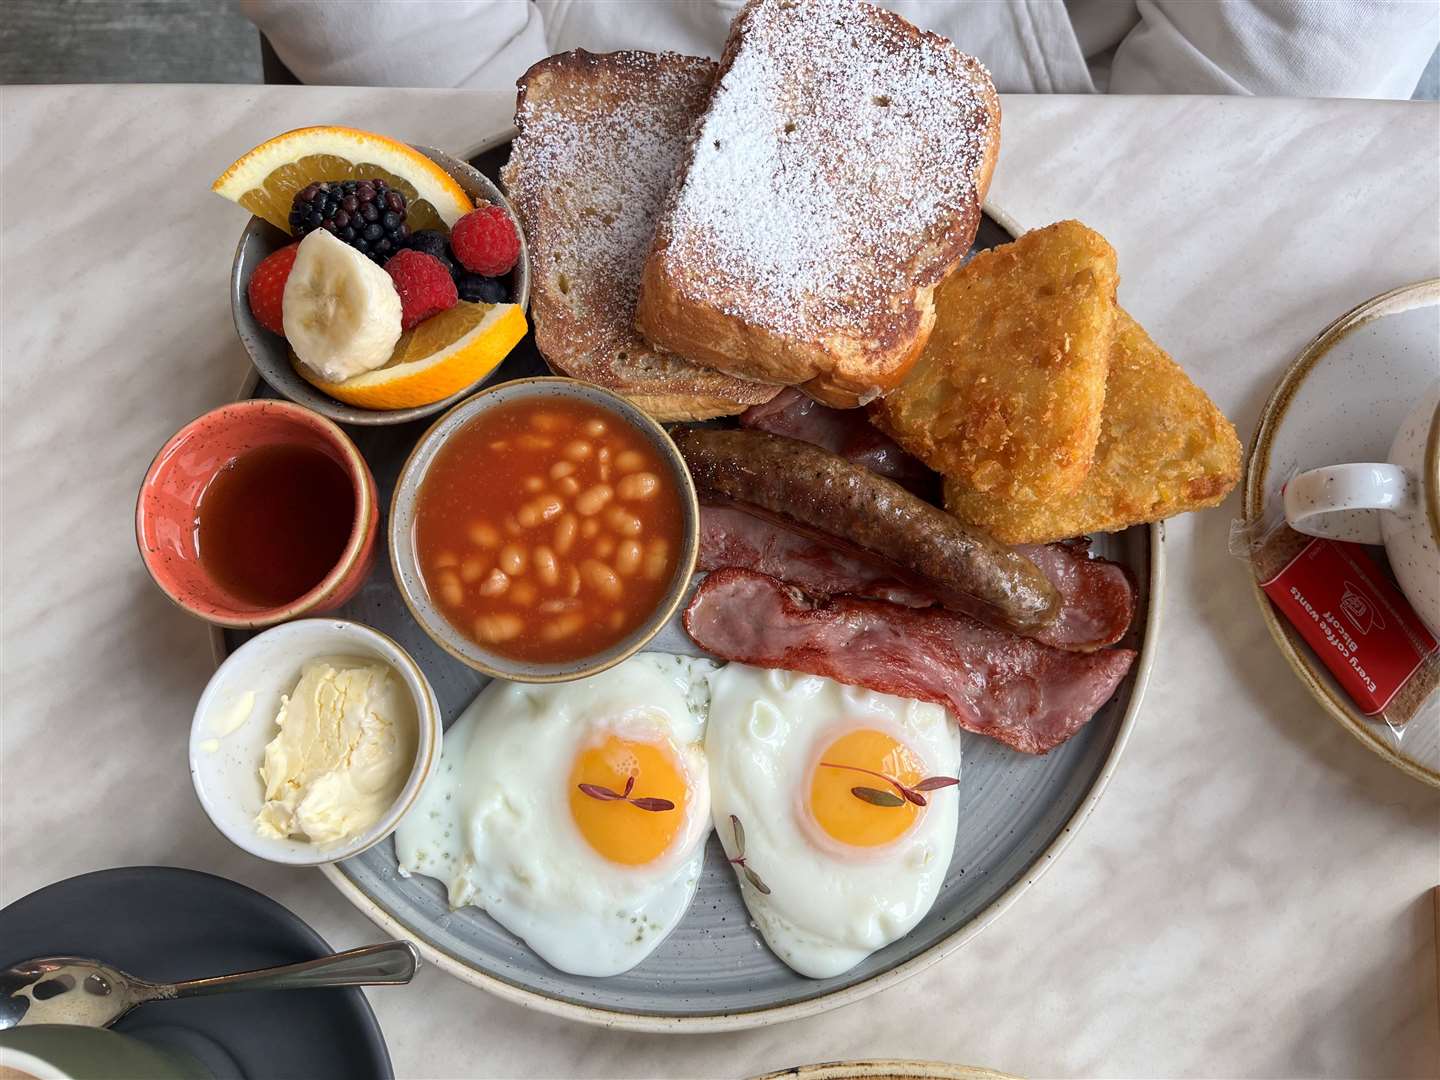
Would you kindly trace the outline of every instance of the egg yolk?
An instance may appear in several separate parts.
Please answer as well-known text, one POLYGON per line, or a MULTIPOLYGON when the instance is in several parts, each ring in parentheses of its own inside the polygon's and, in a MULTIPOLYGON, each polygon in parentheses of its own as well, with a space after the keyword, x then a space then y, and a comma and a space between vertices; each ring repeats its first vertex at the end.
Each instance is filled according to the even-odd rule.
POLYGON ((649 863, 664 853, 678 836, 685 822, 688 792, 684 776, 669 748, 661 744, 628 740, 612 734, 577 755, 570 776, 570 808, 573 820, 588 844, 599 854, 611 862, 631 866, 649 863), (585 793, 579 786, 583 784, 622 794, 631 777, 635 779, 628 799, 609 799, 585 793), (632 804, 633 799, 663 799, 675 804, 672 810, 647 810, 632 804))
POLYGON ((907 800, 897 806, 879 806, 856 795, 853 790, 859 786, 898 797, 895 787, 882 777, 890 777, 909 787, 924 779, 923 763, 907 746, 879 730, 861 729, 848 732, 825 747, 813 768, 809 797, 809 810, 814 820, 829 837, 844 844, 859 847, 873 847, 893 842, 912 827, 921 809, 907 800))

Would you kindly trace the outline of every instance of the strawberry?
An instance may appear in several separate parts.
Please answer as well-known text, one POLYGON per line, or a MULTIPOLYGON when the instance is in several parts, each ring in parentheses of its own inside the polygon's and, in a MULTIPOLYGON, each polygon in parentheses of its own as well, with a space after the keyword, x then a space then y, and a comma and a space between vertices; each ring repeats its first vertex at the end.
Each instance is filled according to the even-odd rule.
POLYGON ((266 329, 284 337, 282 305, 285 286, 293 266, 299 245, 298 241, 278 250, 268 256, 257 266, 248 283, 247 292, 250 308, 256 320, 266 329))

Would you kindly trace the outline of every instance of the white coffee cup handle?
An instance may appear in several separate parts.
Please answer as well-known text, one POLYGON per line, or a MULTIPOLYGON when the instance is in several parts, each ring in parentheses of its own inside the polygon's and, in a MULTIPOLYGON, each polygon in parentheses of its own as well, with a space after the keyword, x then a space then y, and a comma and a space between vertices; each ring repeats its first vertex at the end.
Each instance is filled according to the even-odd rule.
POLYGON ((1413 491, 1405 469, 1391 464, 1375 463, 1355 463, 1314 469, 1298 474, 1286 484, 1283 497, 1286 521, 1295 530, 1312 536, 1370 544, 1383 543, 1378 511, 1404 511, 1413 491))

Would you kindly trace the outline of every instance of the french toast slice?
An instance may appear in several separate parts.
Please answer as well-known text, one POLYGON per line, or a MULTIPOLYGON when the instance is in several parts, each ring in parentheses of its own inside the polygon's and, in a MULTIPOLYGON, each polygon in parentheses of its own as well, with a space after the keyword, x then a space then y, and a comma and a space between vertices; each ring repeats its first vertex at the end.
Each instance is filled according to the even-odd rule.
POLYGON ((964 492, 947 480, 945 494, 946 507, 963 521, 982 527, 999 540, 1012 544, 1044 543, 1090 533, 1108 532, 1219 504, 1239 481, 1241 446, 1234 428, 1209 398, 1123 308, 1117 312, 1101 432, 1091 468, 1077 492, 1048 499, 1019 499, 964 492))
POLYGON ((872 406, 872 420, 911 453, 950 479, 953 490, 986 493, 997 498, 1039 499, 1076 491, 1089 470, 1100 431, 1116 306, 1116 252, 1102 236, 1076 221, 1061 221, 976 255, 937 289, 937 326, 915 366, 896 389, 872 406))
POLYGON ((896 14, 857 0, 751 0, 734 20, 707 109, 683 160, 644 269, 636 318, 641 332, 652 343, 731 374, 799 387, 826 404, 855 408, 897 384, 916 357, 934 325, 933 288, 967 253, 999 149, 999 101, 985 67, 943 38, 920 30, 896 14))
POLYGON ((690 363, 647 344, 633 326, 640 274, 658 214, 694 123, 706 102, 717 65, 711 60, 670 53, 620 52, 600 55, 578 50, 540 60, 520 78, 515 122, 519 131, 501 178, 525 229, 531 260, 531 316, 538 348, 553 369, 622 393, 658 420, 696 420, 734 414, 774 396, 779 387, 759 384, 690 363))

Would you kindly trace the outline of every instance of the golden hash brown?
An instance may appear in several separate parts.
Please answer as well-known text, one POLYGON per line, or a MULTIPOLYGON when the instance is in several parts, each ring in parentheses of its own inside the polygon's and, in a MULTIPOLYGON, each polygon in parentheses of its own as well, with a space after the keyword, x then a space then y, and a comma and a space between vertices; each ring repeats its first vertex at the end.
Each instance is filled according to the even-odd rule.
POLYGON ((1041 500, 1020 500, 963 492, 947 481, 945 495, 947 508, 964 521, 984 528, 1005 543, 1043 543, 1089 533, 1112 531, 1219 504, 1239 480, 1241 448, 1235 430, 1209 398, 1122 308, 1118 310, 1101 433, 1093 464, 1082 486, 1071 495, 1041 500))
POLYGON ((1073 491, 1082 483, 1095 451, 1104 400, 1118 278, 1114 251, 1103 237, 1076 221, 1063 221, 979 254, 936 290, 937 321, 929 342, 907 378, 872 409, 876 423, 913 454, 948 478, 956 490, 984 492, 996 497, 1040 498, 1073 491))

